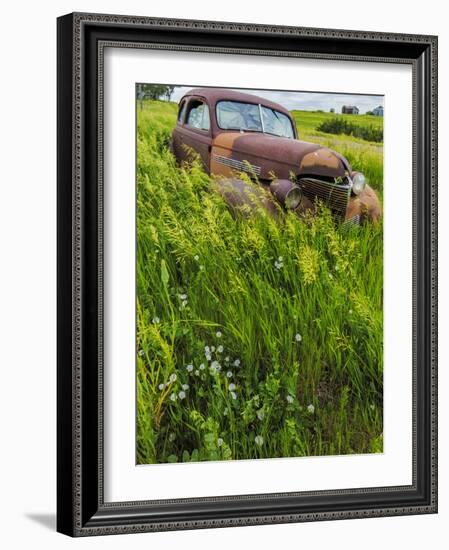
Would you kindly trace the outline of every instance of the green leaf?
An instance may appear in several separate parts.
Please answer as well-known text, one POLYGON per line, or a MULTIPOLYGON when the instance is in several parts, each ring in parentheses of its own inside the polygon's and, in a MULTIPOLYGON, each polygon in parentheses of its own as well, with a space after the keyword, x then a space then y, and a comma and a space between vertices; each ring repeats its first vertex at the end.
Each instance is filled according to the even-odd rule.
POLYGON ((169 279, 169 273, 167 268, 166 263, 164 259, 162 259, 161 262, 161 279, 165 287, 169 286, 168 285, 169 279))
POLYGON ((190 456, 188 451, 186 450, 184 450, 182 454, 182 462, 189 462, 190 460, 190 456))

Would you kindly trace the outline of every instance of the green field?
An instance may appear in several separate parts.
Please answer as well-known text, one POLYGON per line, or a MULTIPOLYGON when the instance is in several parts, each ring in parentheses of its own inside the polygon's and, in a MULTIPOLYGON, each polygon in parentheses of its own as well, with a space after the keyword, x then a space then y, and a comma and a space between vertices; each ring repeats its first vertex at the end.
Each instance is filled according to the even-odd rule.
MULTIPOLYGON (((149 463, 383 452, 382 430, 383 392, 382 224, 351 227, 336 226, 327 212, 303 221, 290 213, 277 223, 263 211, 248 218, 233 216, 198 163, 180 169, 167 147, 176 118, 176 104, 147 100, 137 116, 137 463, 149 463)), ((382 192, 382 146, 360 140, 316 132, 317 120, 328 113, 294 112, 301 139, 323 143, 347 156, 355 168, 363 171, 376 191, 382 192)))

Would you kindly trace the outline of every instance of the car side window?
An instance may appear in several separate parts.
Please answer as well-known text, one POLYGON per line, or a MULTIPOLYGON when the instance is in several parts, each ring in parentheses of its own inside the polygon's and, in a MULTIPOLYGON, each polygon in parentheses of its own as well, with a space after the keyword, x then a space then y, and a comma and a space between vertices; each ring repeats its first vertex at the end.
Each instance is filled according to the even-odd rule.
POLYGON ((210 120, 209 109, 207 105, 203 101, 195 100, 190 103, 186 124, 192 127, 197 129, 208 130, 210 129, 210 120))
POLYGON ((186 108, 187 104, 187 102, 188 101, 184 100, 181 105, 178 112, 178 122, 183 122, 186 108))

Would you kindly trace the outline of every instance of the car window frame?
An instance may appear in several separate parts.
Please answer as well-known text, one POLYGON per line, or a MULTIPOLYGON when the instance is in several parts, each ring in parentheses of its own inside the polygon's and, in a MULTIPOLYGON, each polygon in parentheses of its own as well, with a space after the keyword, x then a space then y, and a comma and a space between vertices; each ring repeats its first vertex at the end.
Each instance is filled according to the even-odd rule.
POLYGON ((184 118, 183 126, 192 131, 200 132, 200 133, 208 135, 212 135, 212 125, 211 110, 208 102, 205 97, 197 96, 193 96, 189 98, 184 118), (207 129, 199 128, 188 124, 188 117, 190 113, 191 109, 190 105, 196 102, 200 102, 206 106, 208 110, 209 118, 209 128, 207 129))

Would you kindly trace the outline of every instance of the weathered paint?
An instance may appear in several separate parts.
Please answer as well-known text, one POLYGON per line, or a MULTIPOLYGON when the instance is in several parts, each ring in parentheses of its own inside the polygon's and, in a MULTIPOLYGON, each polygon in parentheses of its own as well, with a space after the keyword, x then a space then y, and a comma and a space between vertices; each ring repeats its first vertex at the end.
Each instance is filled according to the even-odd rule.
MULTIPOLYGON (((301 178, 315 178, 320 181, 319 196, 325 199, 330 208, 337 208, 337 202, 333 203, 331 186, 333 182, 349 181, 352 172, 350 164, 344 157, 336 152, 316 144, 258 132, 227 130, 220 129, 217 124, 215 108, 219 101, 231 100, 263 105, 283 113, 290 119, 296 139, 297 133, 295 123, 288 110, 277 104, 256 96, 231 90, 214 88, 190 90, 179 102, 187 101, 187 107, 184 111, 184 115, 189 112, 189 102, 201 100, 209 106, 210 130, 205 130, 191 127, 179 119, 173 132, 172 145, 173 152, 179 162, 188 161, 189 151, 196 151, 202 160, 205 170, 213 176, 217 176, 218 188, 224 195, 233 197, 231 202, 249 205, 242 197, 237 200, 235 196, 241 194, 240 184, 235 183, 237 174, 244 171, 262 184, 268 184, 275 179, 292 180, 301 184, 301 178), (224 183, 234 189, 233 194, 223 192, 224 183), (322 193, 323 186, 329 186, 329 192, 322 193)), ((381 206, 373 189, 367 186, 360 196, 349 195, 344 204, 338 198, 338 208, 343 219, 351 219, 360 215, 361 219, 378 220, 381 216, 381 206)), ((314 197, 306 195, 299 209, 302 212, 315 209, 314 197)), ((252 188, 250 195, 254 194, 252 188)))

